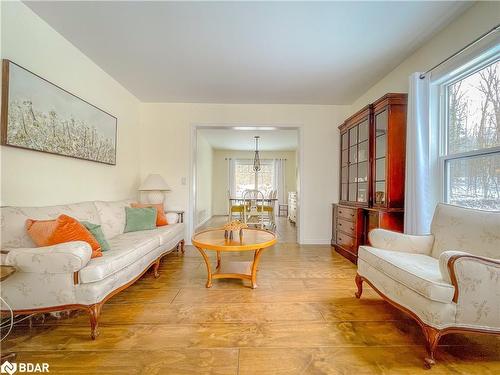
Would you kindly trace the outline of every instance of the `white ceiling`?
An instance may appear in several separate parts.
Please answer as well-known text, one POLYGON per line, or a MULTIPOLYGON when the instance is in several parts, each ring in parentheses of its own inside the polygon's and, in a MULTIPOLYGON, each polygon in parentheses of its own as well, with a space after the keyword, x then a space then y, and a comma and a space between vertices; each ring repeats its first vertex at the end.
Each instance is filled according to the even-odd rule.
POLYGON ((215 149, 226 150, 234 150, 251 151, 255 150, 255 143, 254 136, 260 136, 259 143, 259 150, 264 151, 289 151, 297 149, 298 139, 298 135, 296 130, 279 130, 267 131, 243 130, 221 129, 198 129, 198 135, 204 137, 210 145, 215 149))
POLYGON ((30 8, 142 101, 149 102, 283 103, 318 104, 350 104, 358 97, 469 6, 472 2, 432 2, 426 1, 404 2, 160 2, 25 1, 30 8))

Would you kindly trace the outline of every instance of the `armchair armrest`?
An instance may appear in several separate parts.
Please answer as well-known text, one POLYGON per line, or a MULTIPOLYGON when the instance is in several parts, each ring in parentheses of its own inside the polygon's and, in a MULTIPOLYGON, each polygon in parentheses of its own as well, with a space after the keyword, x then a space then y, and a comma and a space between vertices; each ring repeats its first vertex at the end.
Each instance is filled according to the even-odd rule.
POLYGON ((91 258, 92 250, 88 243, 81 241, 74 241, 51 246, 32 248, 22 248, 10 249, 5 259, 6 264, 14 266, 21 272, 38 273, 72 273, 84 268, 91 258))
POLYGON ((444 251, 439 258, 439 265, 441 274, 445 280, 451 283, 455 288, 453 302, 457 303, 460 295, 466 298, 470 295, 485 293, 494 293, 498 288, 498 284, 500 281, 500 260, 486 257, 479 256, 460 251, 444 251))
POLYGON ((415 235, 409 235, 383 229, 374 229, 369 232, 369 241, 372 246, 377 248, 408 253, 424 254, 429 255, 431 252, 434 241, 434 235, 423 235, 419 236, 415 235))

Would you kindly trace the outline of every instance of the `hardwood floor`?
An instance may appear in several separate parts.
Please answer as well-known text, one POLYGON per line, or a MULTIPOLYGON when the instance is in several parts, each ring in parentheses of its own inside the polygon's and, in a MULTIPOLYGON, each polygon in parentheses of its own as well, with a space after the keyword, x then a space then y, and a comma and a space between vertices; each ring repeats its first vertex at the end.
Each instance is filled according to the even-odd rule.
MULTIPOLYGON (((283 242, 265 252, 260 265, 258 289, 252 290, 248 282, 239 280, 214 280, 212 289, 205 289, 205 267, 199 254, 193 247, 187 247, 185 256, 173 252, 162 260, 159 279, 154 278, 151 270, 136 283, 104 304, 101 320, 101 334, 96 341, 90 340, 88 318, 84 313, 62 320, 46 319, 44 323, 36 319, 31 327, 17 326, 7 340, 2 343, 2 351, 17 351, 19 362, 49 362, 50 373, 61 374, 327 374, 500 374, 500 341, 498 337, 453 335, 443 338, 437 354, 437 365, 431 370, 423 370, 424 341, 417 325, 379 298, 374 291, 367 288, 359 301, 354 296, 355 266, 331 250, 330 246, 302 246, 283 242)), ((250 254, 234 254, 226 254, 230 258, 247 258, 250 254)))

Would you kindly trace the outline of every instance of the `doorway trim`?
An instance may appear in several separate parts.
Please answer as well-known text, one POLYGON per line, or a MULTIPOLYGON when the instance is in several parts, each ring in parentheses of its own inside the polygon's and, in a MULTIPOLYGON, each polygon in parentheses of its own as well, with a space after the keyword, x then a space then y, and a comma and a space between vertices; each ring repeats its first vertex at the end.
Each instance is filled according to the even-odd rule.
MULTIPOLYGON (((278 130, 297 130, 297 148, 297 193, 298 197, 297 214, 298 219, 296 224, 297 232, 297 243, 302 244, 302 233, 301 229, 303 221, 301 206, 303 199, 302 179, 303 157, 303 124, 263 124, 219 123, 215 124, 205 123, 192 123, 190 131, 190 159, 189 163, 190 167, 189 174, 189 196, 188 213, 187 243, 191 245, 191 240, 196 228, 195 220, 196 198, 196 177, 197 167, 196 163, 197 157, 197 130, 206 129, 221 129, 245 131, 250 133, 252 130, 243 130, 240 128, 253 128, 257 131, 261 128, 267 128, 272 127, 278 130), (233 129, 237 127, 241 129, 233 129)), ((271 132, 272 130, 265 130, 271 132)))

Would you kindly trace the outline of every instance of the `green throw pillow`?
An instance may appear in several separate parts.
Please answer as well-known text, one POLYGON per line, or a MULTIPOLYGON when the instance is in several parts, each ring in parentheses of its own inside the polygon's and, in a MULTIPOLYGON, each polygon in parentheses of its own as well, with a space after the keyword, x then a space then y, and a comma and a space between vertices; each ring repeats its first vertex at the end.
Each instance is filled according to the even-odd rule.
POLYGON ((101 227, 101 225, 94 224, 86 221, 81 221, 81 224, 85 226, 95 238, 100 245, 101 247, 101 251, 106 251, 110 250, 110 246, 106 239, 101 227))
POLYGON ((147 208, 135 208, 125 207, 126 213, 126 224, 124 233, 138 231, 156 229, 156 224, 157 212, 156 208, 149 207, 147 208))

